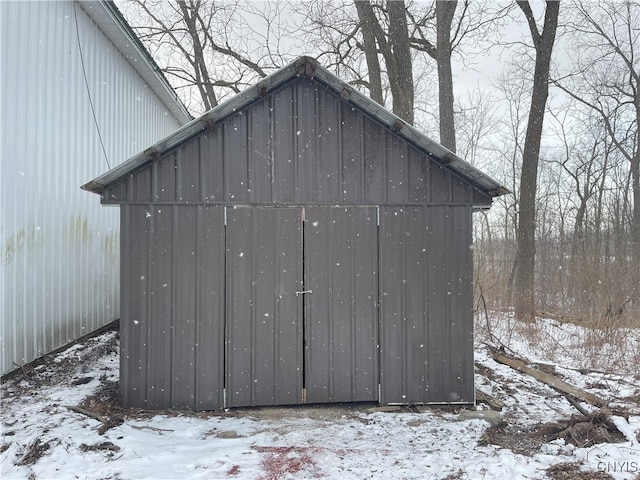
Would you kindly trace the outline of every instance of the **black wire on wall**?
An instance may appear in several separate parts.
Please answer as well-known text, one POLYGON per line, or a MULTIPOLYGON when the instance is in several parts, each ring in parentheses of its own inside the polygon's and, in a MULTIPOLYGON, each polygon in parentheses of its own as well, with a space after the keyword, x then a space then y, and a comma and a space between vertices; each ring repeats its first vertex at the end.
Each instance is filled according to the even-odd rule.
POLYGON ((108 169, 111 169, 107 154, 98 122, 93 101, 91 94, 87 77, 83 53, 80 39, 77 12, 77 6, 75 1, 73 1, 75 21, 77 42, 79 51, 83 75, 86 88, 90 104, 95 126, 96 128, 101 146, 108 169))

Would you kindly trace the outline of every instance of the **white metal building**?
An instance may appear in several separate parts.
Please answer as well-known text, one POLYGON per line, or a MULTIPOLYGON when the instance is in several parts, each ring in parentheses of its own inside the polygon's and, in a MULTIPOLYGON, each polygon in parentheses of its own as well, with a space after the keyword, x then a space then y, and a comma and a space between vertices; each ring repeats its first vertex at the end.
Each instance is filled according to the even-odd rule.
POLYGON ((80 189, 81 185, 161 139, 189 121, 189 114, 112 2, 78 1, 0 2, 0 249, 1 374, 6 374, 113 321, 118 317, 119 255, 118 209, 102 209, 92 196, 80 189))

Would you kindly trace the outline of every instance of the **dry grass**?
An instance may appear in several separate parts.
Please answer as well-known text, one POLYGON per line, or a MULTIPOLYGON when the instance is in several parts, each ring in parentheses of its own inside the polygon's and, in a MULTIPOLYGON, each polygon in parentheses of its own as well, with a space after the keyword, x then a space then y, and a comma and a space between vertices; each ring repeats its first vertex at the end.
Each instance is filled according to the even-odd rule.
POLYGON ((45 453, 45 452, 51 448, 50 442, 41 442, 40 439, 36 439, 27 447, 25 453, 15 463, 16 465, 23 466, 34 465, 45 453))
POLYGON ((632 328, 607 324, 603 322, 585 325, 562 318, 549 320, 549 315, 544 316, 548 319, 531 322, 519 322, 510 313, 480 312, 476 320, 476 331, 478 340, 499 348, 504 348, 507 352, 526 344, 529 350, 552 360, 563 363, 568 358, 576 368, 635 376, 640 378, 640 328, 632 328))
POLYGON ((580 462, 568 462, 564 463, 559 463, 549 467, 546 471, 548 478, 552 480, 606 480, 613 479, 613 477, 604 471, 588 472, 580 470, 582 463, 580 462))

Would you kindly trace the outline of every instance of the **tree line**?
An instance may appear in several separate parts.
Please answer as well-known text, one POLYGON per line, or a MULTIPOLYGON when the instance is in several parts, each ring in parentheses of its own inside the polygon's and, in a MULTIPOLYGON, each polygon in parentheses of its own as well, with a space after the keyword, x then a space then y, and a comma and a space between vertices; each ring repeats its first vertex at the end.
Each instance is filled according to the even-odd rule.
POLYGON ((302 54, 315 56, 324 66, 454 152, 506 184, 513 193, 497 199, 491 211, 475 215, 474 238, 476 268, 474 286, 479 307, 512 309, 520 320, 528 321, 541 314, 604 325, 640 324, 640 60, 640 3, 631 0, 515 2, 339 0, 317 0, 295 3, 276 0, 265 2, 205 0, 120 0, 120 8, 194 115, 201 114, 302 54), (479 66, 500 59, 488 85, 469 85, 479 66))

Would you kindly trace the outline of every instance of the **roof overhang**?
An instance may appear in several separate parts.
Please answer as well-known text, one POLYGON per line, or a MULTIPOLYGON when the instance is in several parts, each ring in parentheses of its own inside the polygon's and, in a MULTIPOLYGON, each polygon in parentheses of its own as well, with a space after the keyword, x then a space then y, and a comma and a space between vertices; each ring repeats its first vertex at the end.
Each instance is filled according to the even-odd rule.
POLYGON ((193 118, 175 92, 160 69, 112 1, 76 0, 80 6, 114 45, 149 86, 182 126, 193 118))
POLYGON ((177 130, 151 147, 111 170, 82 186, 84 190, 100 194, 110 185, 139 169, 203 131, 208 129, 297 77, 305 77, 312 78, 337 94, 343 99, 388 128, 473 186, 492 198, 509 193, 508 189, 456 155, 438 143, 432 140, 376 102, 348 85, 318 63, 315 59, 304 56, 295 61, 261 80, 261 81, 177 130))

